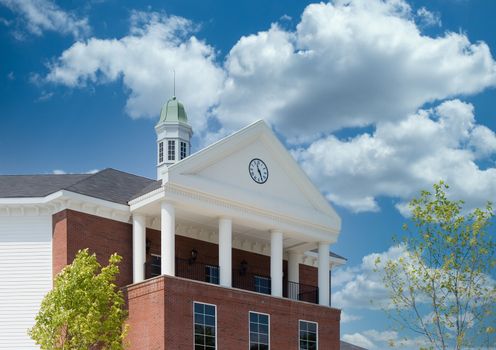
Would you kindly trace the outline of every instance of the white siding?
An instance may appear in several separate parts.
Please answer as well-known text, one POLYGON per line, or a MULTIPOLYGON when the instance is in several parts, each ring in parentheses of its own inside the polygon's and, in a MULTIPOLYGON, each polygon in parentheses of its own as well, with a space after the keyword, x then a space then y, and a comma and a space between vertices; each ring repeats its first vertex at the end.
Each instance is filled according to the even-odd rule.
POLYGON ((38 311, 40 303, 44 295, 50 290, 52 282, 52 264, 51 241, 52 221, 49 215, 39 216, 0 216, 0 350, 10 350, 39 349, 29 337, 26 330, 34 324, 34 318, 38 311))

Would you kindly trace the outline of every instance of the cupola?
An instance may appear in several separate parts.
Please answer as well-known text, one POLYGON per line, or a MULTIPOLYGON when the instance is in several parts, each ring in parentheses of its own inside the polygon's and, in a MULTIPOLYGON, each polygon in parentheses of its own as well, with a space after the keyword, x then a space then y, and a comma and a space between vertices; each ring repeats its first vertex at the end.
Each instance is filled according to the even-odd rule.
POLYGON ((183 104, 174 96, 163 105, 160 115, 160 118, 155 128, 157 136, 157 179, 162 179, 162 173, 164 169, 173 164, 174 164, 190 155, 191 138, 193 133, 191 127, 188 123, 187 115, 183 104))

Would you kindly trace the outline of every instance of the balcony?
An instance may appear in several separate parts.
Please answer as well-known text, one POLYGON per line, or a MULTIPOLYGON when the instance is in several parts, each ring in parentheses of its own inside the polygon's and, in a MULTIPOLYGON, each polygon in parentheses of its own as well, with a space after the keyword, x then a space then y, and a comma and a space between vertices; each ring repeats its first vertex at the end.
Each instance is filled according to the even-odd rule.
MULTIPOLYGON (((187 279, 215 284, 219 285, 219 265, 208 264, 197 262, 191 259, 184 259, 176 258, 175 263, 175 276, 187 279)), ((232 274, 232 287, 234 288, 270 295, 271 293, 271 280, 270 276, 249 273, 246 269, 233 269, 232 274)), ((285 280, 283 284, 283 297, 295 300, 318 304, 318 287, 285 280)), ((146 266, 146 270, 150 272, 152 277, 160 276, 160 260, 158 259, 151 262, 146 266)))

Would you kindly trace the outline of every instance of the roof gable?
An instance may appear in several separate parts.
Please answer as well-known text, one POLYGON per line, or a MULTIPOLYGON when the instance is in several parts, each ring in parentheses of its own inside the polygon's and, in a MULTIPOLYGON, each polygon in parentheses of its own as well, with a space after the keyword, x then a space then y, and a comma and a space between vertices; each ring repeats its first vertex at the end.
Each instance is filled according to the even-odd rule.
MULTIPOLYGON (((334 228, 339 229, 340 223, 340 218, 334 210, 267 125, 264 121, 259 121, 217 142, 168 168, 165 174, 164 182, 217 196, 261 209, 276 211, 288 209, 286 214, 290 215, 316 212, 333 221, 334 228), (268 167, 269 175, 267 181, 262 184, 256 183, 250 176, 248 168, 250 160, 258 158, 264 161, 268 167)), ((308 219, 312 215, 306 215, 308 219)))

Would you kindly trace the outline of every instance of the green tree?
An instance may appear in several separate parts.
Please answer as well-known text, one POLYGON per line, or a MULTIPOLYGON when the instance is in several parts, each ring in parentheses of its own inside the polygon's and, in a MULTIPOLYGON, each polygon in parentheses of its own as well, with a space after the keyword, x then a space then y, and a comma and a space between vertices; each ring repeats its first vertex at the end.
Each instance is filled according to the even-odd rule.
POLYGON ((495 255, 495 244, 488 230, 493 219, 493 210, 490 202, 484 209, 477 208, 468 214, 463 208, 464 202, 449 200, 446 195, 447 185, 441 182, 434 185, 434 192, 422 191, 419 197, 410 201, 411 217, 411 225, 406 224, 402 227, 407 233, 400 241, 394 240, 405 248, 405 252, 400 258, 381 262, 379 258, 375 264, 383 275, 384 284, 390 293, 391 303, 385 310, 399 330, 407 331, 421 338, 428 349, 458 349, 481 346, 484 340, 494 347, 494 317, 496 298, 496 290, 494 280, 491 275, 496 264, 495 255))
POLYGON ((53 288, 44 298, 34 326, 28 332, 32 339, 44 350, 86 350, 90 349, 115 350, 123 350, 123 343, 126 332, 124 322, 127 315, 124 309, 124 301, 122 293, 116 286, 114 282, 119 272, 118 264, 122 258, 115 253, 110 257, 108 266, 103 267, 98 263, 95 254, 90 255, 87 249, 78 252, 72 264, 65 267, 55 279, 53 288))

